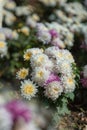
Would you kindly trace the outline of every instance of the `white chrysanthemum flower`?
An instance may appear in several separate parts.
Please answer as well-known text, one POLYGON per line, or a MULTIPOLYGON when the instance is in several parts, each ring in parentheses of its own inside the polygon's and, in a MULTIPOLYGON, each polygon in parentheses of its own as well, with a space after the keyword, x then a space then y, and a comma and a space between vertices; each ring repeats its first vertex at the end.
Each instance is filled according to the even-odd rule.
POLYGON ((36 82, 38 85, 43 86, 45 82, 48 78, 50 74, 50 71, 44 68, 40 67, 36 67, 32 73, 32 80, 36 82))
POLYGON ((87 77, 87 65, 85 65, 83 69, 83 74, 86 79, 87 77))
POLYGON ((75 79, 74 81, 73 77, 69 76, 62 76, 61 79, 64 89, 65 94, 66 93, 73 92, 75 89, 75 79))
POLYGON ((65 45, 73 47, 71 46, 73 46, 73 43, 74 39, 73 41, 74 37, 73 33, 67 31, 66 40, 64 41, 65 45))
POLYGON ((31 60, 29 59, 33 56, 32 55, 40 54, 38 53, 43 53, 43 50, 38 48, 33 48, 31 49, 27 49, 25 53, 24 54, 24 60, 31 60))
POLYGON ((48 31, 48 28, 42 23, 37 23, 36 28, 37 32, 46 31, 48 31))
POLYGON ((70 75, 72 73, 72 69, 71 65, 68 61, 64 60, 61 60, 57 59, 56 66, 55 64, 54 71, 55 69, 57 73, 65 74, 66 75, 70 75))
POLYGON ((5 8, 9 10, 14 10, 16 6, 16 3, 13 1, 8 2, 10 1, 6 1, 5 8))
POLYGON ((57 47, 54 46, 50 47, 46 49, 45 50, 45 54, 49 56, 50 57, 54 57, 54 55, 57 51, 61 50, 57 47))
POLYGON ((39 21, 40 19, 39 14, 38 16, 35 12, 32 16, 33 20, 35 21, 39 21))
POLYGON ((65 44, 64 46, 63 40, 62 42, 59 38, 54 38, 51 43, 53 45, 63 49, 64 47, 65 49, 65 44))
POLYGON ((25 68, 20 69, 17 73, 17 75, 16 75, 18 79, 25 79, 28 75, 29 70, 25 68))
POLYGON ((2 32, 0 32, 0 41, 5 41, 6 39, 5 34, 2 32))
POLYGON ((64 54, 63 56, 62 50, 59 49, 59 50, 53 52, 53 56, 57 59, 59 60, 63 60, 64 58, 64 54))
POLYGON ((48 31, 44 31, 42 30, 37 33, 37 37, 39 41, 43 42, 43 44, 48 44, 51 40, 51 36, 49 32, 48 31))
POLYGON ((7 54, 7 43, 3 41, 0 41, 0 53, 1 57, 2 57, 7 54))
POLYGON ((64 57, 64 59, 71 63, 74 63, 74 59, 71 53, 67 50, 62 50, 62 53, 64 57))
POLYGON ((9 26, 13 24, 16 20, 16 17, 10 12, 4 12, 5 14, 5 23, 9 26))
POLYGON ((47 6, 55 6, 56 4, 56 0, 55 1, 53 0, 38 0, 47 6))
POLYGON ((32 56, 30 62, 31 60, 31 65, 34 67, 38 67, 42 66, 46 64, 46 61, 47 63, 49 59, 48 59, 47 55, 46 55, 42 53, 43 54, 37 54, 32 56))
POLYGON ((12 129, 13 121, 12 123, 12 118, 9 112, 4 108, 0 108, 0 130, 11 130, 12 129))
POLYGON ((32 81, 28 80, 24 80, 24 82, 21 82, 21 88, 20 86, 21 90, 21 95, 25 98, 29 100, 33 97, 34 97, 37 92, 37 87, 32 81))
POLYGON ((35 28, 37 23, 33 18, 29 16, 28 18, 27 16, 26 23, 27 25, 31 27, 35 28))
POLYGON ((29 28, 27 26, 23 26, 25 27, 22 27, 20 31, 27 36, 29 35, 29 28))
POLYGON ((42 67, 52 71, 53 67, 53 63, 52 62, 48 57, 48 56, 42 53, 43 54, 37 54, 32 56, 30 61, 31 63, 32 68, 38 67, 42 67))
POLYGON ((13 30, 11 34, 13 39, 17 40, 19 36, 19 35, 15 29, 14 32, 13 30))
POLYGON ((53 1, 55 0, 38 0, 47 6, 56 6, 56 4, 60 5, 64 4, 67 0, 60 0, 62 1, 58 0, 53 1))
POLYGON ((54 81, 50 83, 46 86, 45 93, 45 95, 49 98, 53 99, 51 100, 56 100, 61 94, 63 92, 63 88, 60 82, 56 81, 54 81))
POLYGON ((24 16, 22 15, 27 16, 30 14, 30 6, 19 6, 15 8, 15 12, 17 16, 24 16))

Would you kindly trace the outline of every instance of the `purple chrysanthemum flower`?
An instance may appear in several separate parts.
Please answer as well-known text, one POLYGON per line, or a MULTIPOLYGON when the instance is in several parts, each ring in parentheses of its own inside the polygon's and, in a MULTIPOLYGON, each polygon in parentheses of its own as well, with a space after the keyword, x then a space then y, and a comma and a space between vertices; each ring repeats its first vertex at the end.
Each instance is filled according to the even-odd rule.
POLYGON ((83 78, 82 80, 81 78, 81 82, 83 86, 83 87, 87 88, 87 78, 83 78))
POLYGON ((46 79, 45 85, 46 85, 54 81, 58 81, 59 83, 60 79, 59 76, 58 76, 53 73, 52 72, 47 80, 46 79))
POLYGON ((49 31, 49 32, 53 38, 58 37, 59 37, 59 36, 56 30, 52 29, 50 30, 49 31))

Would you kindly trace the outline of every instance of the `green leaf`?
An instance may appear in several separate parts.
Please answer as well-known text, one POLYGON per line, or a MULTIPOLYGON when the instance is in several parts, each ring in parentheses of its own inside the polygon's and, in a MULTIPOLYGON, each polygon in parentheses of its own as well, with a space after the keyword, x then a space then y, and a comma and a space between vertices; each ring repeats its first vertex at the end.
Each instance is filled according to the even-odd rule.
POLYGON ((75 96, 74 93, 68 93, 64 96, 66 97, 73 101, 75 96))

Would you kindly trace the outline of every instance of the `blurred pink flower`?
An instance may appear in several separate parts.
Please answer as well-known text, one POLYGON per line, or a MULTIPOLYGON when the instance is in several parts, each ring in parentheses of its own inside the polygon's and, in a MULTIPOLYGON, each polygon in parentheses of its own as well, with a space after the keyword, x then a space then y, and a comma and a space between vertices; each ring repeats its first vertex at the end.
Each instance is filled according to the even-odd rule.
POLYGON ((82 80, 81 78, 81 82, 83 86, 83 87, 87 88, 87 78, 83 78, 82 80))
POLYGON ((14 121, 16 121, 20 118, 22 118, 26 121, 24 122, 29 122, 31 119, 31 112, 28 107, 29 106, 27 106, 22 102, 18 100, 13 100, 15 101, 12 101, 7 104, 5 105, 7 106, 5 106, 8 111, 12 114, 13 120, 14 121))

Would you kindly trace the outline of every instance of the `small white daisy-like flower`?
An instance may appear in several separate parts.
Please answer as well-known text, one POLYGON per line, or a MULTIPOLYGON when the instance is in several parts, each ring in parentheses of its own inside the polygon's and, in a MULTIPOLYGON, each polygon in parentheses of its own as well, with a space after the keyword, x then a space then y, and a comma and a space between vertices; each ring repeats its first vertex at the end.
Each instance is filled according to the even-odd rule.
POLYGON ((38 32, 37 35, 39 41, 43 42, 43 44, 48 44, 51 40, 51 36, 49 32, 48 31, 44 31, 42 30, 38 32))
POLYGON ((4 33, 0 32, 0 41, 5 41, 6 38, 4 33))
POLYGON ((63 55, 65 60, 66 60, 71 63, 75 62, 74 61, 74 59, 72 55, 69 51, 65 49, 66 50, 62 50, 63 55))
POLYGON ((53 67, 53 63, 49 58, 48 56, 42 53, 43 54, 37 54, 32 56, 30 60, 32 68, 34 69, 36 67, 42 67, 47 69, 48 70, 52 71, 53 67))
POLYGON ((50 71, 42 67, 36 67, 32 73, 32 80, 35 81, 38 85, 43 86, 45 82, 48 78, 50 74, 50 71))
POLYGON ((14 32, 13 30, 11 34, 13 39, 17 40, 19 36, 16 30, 14 30, 14 32))
POLYGON ((25 79, 28 75, 29 70, 25 68, 20 69, 17 73, 17 75, 16 75, 18 79, 25 79))
POLYGON ((37 32, 39 32, 43 30, 44 31, 48 31, 48 28, 42 23, 37 23, 36 28, 37 32))
POLYGON ((0 41, 0 51, 1 57, 2 57, 7 54, 7 43, 3 41, 0 41))
POLYGON ((4 12, 5 14, 5 23, 9 26, 11 26, 16 20, 16 16, 14 15, 10 12, 4 12))
POLYGON ((49 56, 49 57, 53 57, 54 53, 59 50, 59 48, 54 46, 50 47, 46 49, 45 50, 45 54, 49 56))
POLYGON ((29 100, 33 97, 34 97, 37 92, 37 87, 32 81, 28 80, 24 80, 24 82, 21 82, 21 88, 20 86, 21 90, 21 95, 25 98, 29 100))
POLYGON ((63 60, 64 58, 62 51, 62 50, 59 49, 59 50, 53 52, 53 57, 54 57, 59 60, 63 60))
POLYGON ((43 53, 43 50, 38 48, 34 48, 30 49, 27 49, 25 53, 24 54, 24 60, 30 60, 31 56, 34 55, 41 53, 43 53))
POLYGON ((43 24, 42 23, 38 23, 36 27, 38 40, 44 43, 44 44, 48 44, 51 40, 51 36, 49 32, 47 27, 43 24))
POLYGON ((73 92, 75 89, 75 79, 74 81, 73 77, 67 76, 62 76, 61 80, 64 88, 64 92, 66 93, 73 92))
POLYGON ((21 28, 21 32, 27 36, 29 35, 29 28, 26 26, 25 26, 21 28))
POLYGON ((16 4, 14 1, 9 1, 11 2, 7 1, 6 0, 5 8, 9 10, 15 10, 16 4))
POLYGON ((63 49, 64 47, 65 49, 65 44, 64 46, 63 40, 62 42, 59 38, 54 38, 51 43, 53 45, 63 49))
POLYGON ((49 60, 47 56, 48 55, 42 54, 37 54, 32 56, 30 61, 31 61, 32 68, 33 67, 39 67, 45 65, 49 60))
POLYGON ((12 121, 12 117, 10 113, 4 108, 0 108, 0 130, 11 130, 12 128, 13 122, 12 121))
POLYGON ((58 98, 61 94, 63 92, 63 88, 60 82, 56 81, 54 81, 50 83, 46 86, 45 93, 46 97, 51 98, 53 100, 59 99, 58 98))

